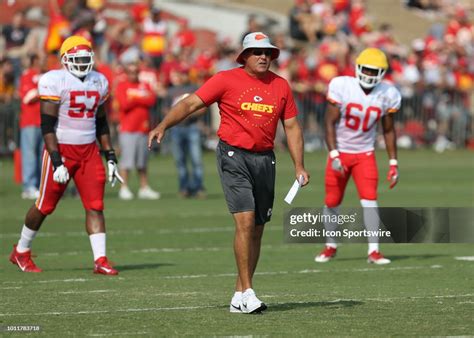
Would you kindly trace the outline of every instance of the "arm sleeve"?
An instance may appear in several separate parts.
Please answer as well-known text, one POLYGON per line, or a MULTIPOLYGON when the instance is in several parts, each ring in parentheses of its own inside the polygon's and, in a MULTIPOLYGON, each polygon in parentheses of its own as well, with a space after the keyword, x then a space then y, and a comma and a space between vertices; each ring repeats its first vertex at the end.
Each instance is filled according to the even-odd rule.
POLYGON ((61 100, 61 92, 59 88, 59 81, 54 79, 51 73, 45 73, 40 79, 38 85, 38 90, 40 99, 50 101, 59 104, 61 100))
POLYGON ((285 108, 282 114, 281 118, 282 120, 286 120, 294 117, 298 115, 298 111, 295 102, 293 94, 288 84, 285 79, 286 97, 286 99, 285 108))
POLYGON ((208 106, 217 101, 221 98, 226 89, 226 85, 223 73, 217 73, 203 84, 195 93, 199 96, 206 106, 208 106))
POLYGON ((327 99, 327 100, 332 103, 336 105, 340 106, 342 101, 341 89, 342 85, 342 78, 335 78, 330 81, 328 88, 327 99))
POLYGON ((109 97, 109 85, 108 81, 104 75, 100 73, 101 90, 100 94, 100 98, 99 105, 102 105, 109 97))
POLYGON ((400 109, 401 105, 401 100, 402 100, 400 92, 395 88, 393 87, 391 91, 389 93, 389 97, 387 107, 387 113, 395 113, 400 109))

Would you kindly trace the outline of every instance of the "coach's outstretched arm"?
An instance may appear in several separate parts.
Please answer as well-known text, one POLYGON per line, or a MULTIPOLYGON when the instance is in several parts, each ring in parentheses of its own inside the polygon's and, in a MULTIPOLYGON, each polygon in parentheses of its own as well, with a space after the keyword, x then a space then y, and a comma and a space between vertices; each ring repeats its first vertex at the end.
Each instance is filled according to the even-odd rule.
POLYGON ((205 107, 204 103, 199 96, 193 93, 180 101, 174 106, 170 110, 161 123, 150 132, 148 138, 148 148, 150 149, 153 141, 156 137, 157 142, 160 143, 167 129, 170 128, 184 120, 187 117, 193 113, 205 107))
POLYGON ((310 177, 309 173, 305 171, 304 164, 304 143, 301 128, 296 117, 292 117, 294 118, 287 119, 283 121, 284 130, 287 138, 288 148, 291 156, 294 163, 295 169, 296 179, 299 180, 300 175, 304 176, 302 186, 308 185, 310 177))
POLYGON ((59 104, 46 100, 40 100, 41 128, 46 149, 48 152, 54 169, 53 176, 54 181, 65 185, 69 179, 69 174, 67 169, 64 165, 58 147, 58 140, 55 131, 55 127, 57 123, 59 114, 59 104))

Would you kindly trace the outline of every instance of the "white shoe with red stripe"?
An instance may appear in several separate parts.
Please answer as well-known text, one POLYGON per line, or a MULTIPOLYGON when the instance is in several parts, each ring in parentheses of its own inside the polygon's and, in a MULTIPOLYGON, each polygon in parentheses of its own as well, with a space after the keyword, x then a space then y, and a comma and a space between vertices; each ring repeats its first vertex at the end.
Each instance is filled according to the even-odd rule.
POLYGON ((368 256, 367 262, 369 263, 373 263, 379 265, 383 265, 391 263, 391 260, 386 258, 378 251, 372 251, 368 256))
POLYGON ((332 247, 326 246, 325 247, 321 253, 315 257, 315 262, 321 263, 325 263, 327 262, 336 256, 337 249, 332 247))

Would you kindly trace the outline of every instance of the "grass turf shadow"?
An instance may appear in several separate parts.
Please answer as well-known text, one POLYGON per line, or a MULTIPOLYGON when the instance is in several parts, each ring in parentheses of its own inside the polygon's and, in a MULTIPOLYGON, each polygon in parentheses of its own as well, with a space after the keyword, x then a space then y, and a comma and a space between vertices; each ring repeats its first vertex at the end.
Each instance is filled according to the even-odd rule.
MULTIPOLYGON (((353 300, 346 299, 348 300, 340 299, 342 300, 328 301, 309 302, 305 301, 298 302, 276 303, 267 303, 265 302, 268 306, 267 310, 263 312, 257 314, 263 314, 271 312, 278 312, 289 311, 297 309, 305 308, 318 307, 325 307, 334 309, 343 308, 347 308, 355 306, 363 305, 364 302, 353 300)), ((220 307, 228 309, 228 305, 224 306, 220 306, 220 307)))
POLYGON ((307 302, 292 302, 271 304, 270 302, 268 305, 268 312, 288 311, 302 308, 319 307, 334 308, 332 309, 343 308, 347 308, 355 306, 363 305, 364 302, 353 300, 345 300, 341 300, 329 301, 307 302))

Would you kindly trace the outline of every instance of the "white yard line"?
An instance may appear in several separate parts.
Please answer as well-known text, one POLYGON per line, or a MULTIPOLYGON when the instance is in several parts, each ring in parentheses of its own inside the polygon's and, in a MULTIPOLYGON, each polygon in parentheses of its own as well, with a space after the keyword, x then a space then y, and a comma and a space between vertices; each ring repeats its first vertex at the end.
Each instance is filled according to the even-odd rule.
POLYGON ((139 332, 125 332, 119 331, 121 332, 100 333, 94 333, 88 334, 85 336, 96 337, 117 336, 124 336, 143 335, 150 335, 150 333, 145 331, 139 332))
POLYGON ((218 305, 201 305, 199 306, 168 307, 144 308, 133 308, 110 310, 101 310, 79 311, 57 312, 56 311, 46 312, 24 313, 0 313, 0 317, 23 316, 28 316, 43 315, 41 316, 74 315, 103 314, 108 313, 126 313, 130 312, 134 313, 141 312, 151 312, 183 310, 197 310, 205 308, 218 308, 222 306, 218 305))
POLYGON ((16 286, 18 287, 1 287, 0 290, 10 290, 19 289, 23 288, 20 286, 16 286))
MULTIPOLYGON (((111 230, 107 232, 110 236, 117 235, 135 235, 139 236, 144 235, 160 235, 186 233, 211 233, 228 232, 232 232, 236 229, 233 227, 227 227, 211 227, 189 228, 181 228, 154 230, 111 230)), ((69 232, 39 232, 37 237, 86 237, 87 235, 85 231, 73 231, 69 232)), ((0 239, 13 238, 18 238, 20 234, 17 232, 13 233, 8 233, 0 234, 0 239)), ((268 227, 267 231, 281 231, 281 227, 268 227)))
POLYGON ((76 294, 93 293, 104 293, 117 292, 120 290, 103 289, 105 290, 96 290, 78 291, 70 291, 56 292, 59 294, 76 294))
MULTIPOLYGON (((2 284, 26 284, 33 285, 36 283, 46 284, 49 283, 75 283, 92 282, 96 282, 105 281, 105 279, 95 278, 77 278, 73 279, 63 279, 39 280, 35 280, 27 281, 23 280, 11 281, 3 281, 2 284)), ((112 277, 106 279, 107 282, 114 281, 122 281, 126 279, 122 277, 112 277)))
MULTIPOLYGON (((439 265, 434 265, 430 266, 417 266, 395 267, 385 267, 361 268, 348 269, 326 270, 311 270, 307 269, 298 271, 270 271, 256 272, 255 275, 271 275, 294 274, 324 273, 354 272, 376 272, 387 271, 410 270, 433 269, 439 269, 443 267, 439 265)), ((156 278, 171 279, 185 279, 225 277, 235 277, 237 273, 223 273, 219 274, 206 274, 184 275, 157 275, 156 278)), ((96 282, 100 279, 94 279, 79 278, 75 279, 49 280, 33 281, 35 282, 27 281, 3 281, 2 284, 20 284, 43 283, 70 283, 79 282, 79 283, 92 281, 96 282)), ((122 277, 115 277, 111 278, 108 278, 107 281, 115 281, 126 280, 122 277)))
MULTIPOLYGON (((255 275, 271 275, 294 274, 323 273, 355 272, 368 272, 389 271, 408 270, 431 269, 438 269, 443 267, 439 265, 433 265, 431 266, 418 266, 396 267, 390 267, 392 268, 384 267, 379 267, 354 269, 348 269, 326 270, 318 270, 308 269, 297 271, 277 271, 259 272, 255 272, 255 275)), ((179 275, 161 276, 161 278, 172 279, 188 279, 195 278, 218 277, 235 277, 237 273, 224 273, 220 274, 209 274, 187 275, 179 275)))
MULTIPOLYGON (((127 251, 130 253, 135 254, 158 253, 165 253, 188 252, 210 252, 227 251, 232 252, 232 248, 228 246, 224 247, 201 247, 179 248, 148 248, 138 249, 127 251)), ((91 251, 71 251, 69 252, 50 252, 40 253, 39 256, 58 256, 62 255, 69 256, 73 256, 85 254, 89 254, 91 251)), ((286 249, 284 246, 262 245, 261 249, 271 249, 282 248, 286 249)), ((116 253, 119 251, 113 250, 109 250, 108 253, 116 253)), ((120 250, 119 253, 123 254, 124 250, 120 250)))
POLYGON ((457 260, 468 261, 474 261, 474 256, 459 256, 454 258, 457 260))

